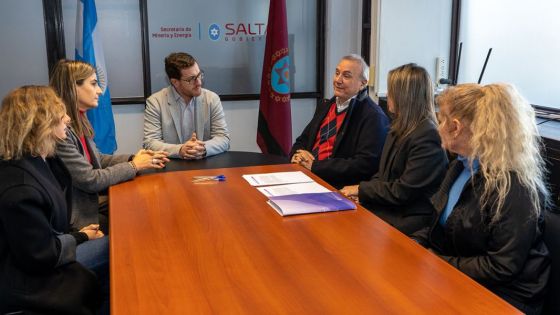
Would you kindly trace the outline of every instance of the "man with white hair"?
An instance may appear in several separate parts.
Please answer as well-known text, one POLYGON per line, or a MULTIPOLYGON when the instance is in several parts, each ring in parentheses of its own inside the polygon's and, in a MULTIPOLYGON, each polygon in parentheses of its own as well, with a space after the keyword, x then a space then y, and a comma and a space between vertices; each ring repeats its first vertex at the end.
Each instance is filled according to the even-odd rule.
POLYGON ((317 107, 314 116, 294 144, 290 154, 292 163, 297 163, 307 168, 332 185, 338 188, 348 185, 356 184, 361 181, 370 179, 372 175, 377 172, 380 158, 389 125, 389 120, 382 110, 368 95, 367 83, 369 78, 369 67, 360 55, 352 54, 343 57, 337 65, 333 79, 334 97, 317 107))

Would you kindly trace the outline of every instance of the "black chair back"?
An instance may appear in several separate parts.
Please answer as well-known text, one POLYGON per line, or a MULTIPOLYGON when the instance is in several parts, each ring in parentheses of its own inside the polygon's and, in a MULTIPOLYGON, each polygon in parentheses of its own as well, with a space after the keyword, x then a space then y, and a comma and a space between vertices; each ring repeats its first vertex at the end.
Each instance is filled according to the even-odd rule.
POLYGON ((553 211, 545 211, 545 217, 544 240, 549 250, 551 259, 551 272, 548 284, 548 290, 543 309, 542 315, 560 314, 560 213, 553 211))

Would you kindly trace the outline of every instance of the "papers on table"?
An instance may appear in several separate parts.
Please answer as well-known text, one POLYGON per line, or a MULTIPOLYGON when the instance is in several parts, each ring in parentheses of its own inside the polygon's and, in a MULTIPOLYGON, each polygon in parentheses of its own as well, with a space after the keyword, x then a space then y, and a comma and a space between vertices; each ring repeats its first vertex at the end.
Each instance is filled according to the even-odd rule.
POLYGON ((256 186, 259 191, 269 198, 268 204, 278 212, 281 216, 321 212, 348 210, 356 209, 356 205, 337 192, 333 192, 316 182, 301 171, 295 172, 283 172, 260 174, 253 174, 243 175, 243 178, 249 182, 252 186, 256 186))
POLYGON ((302 183, 281 185, 261 187, 256 188, 267 197, 276 196, 280 196, 296 194, 315 193, 322 193, 331 191, 325 187, 315 182, 311 182, 307 183, 302 183))
POLYGON ((273 173, 253 174, 243 175, 242 177, 246 180, 253 186, 259 186, 274 185, 287 184, 298 183, 313 182, 313 179, 312 179, 301 171, 296 171, 292 172, 277 172, 273 173))

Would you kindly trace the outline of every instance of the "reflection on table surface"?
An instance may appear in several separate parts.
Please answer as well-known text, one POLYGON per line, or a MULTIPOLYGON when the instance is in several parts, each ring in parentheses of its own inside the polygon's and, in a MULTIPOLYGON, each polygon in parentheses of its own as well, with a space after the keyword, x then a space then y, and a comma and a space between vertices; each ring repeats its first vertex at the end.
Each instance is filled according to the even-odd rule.
POLYGON ((253 152, 230 151, 198 160, 193 160, 171 159, 164 169, 158 170, 150 170, 142 171, 141 174, 168 172, 177 171, 203 169, 224 168, 249 166, 283 164, 289 163, 289 159, 286 157, 265 154, 253 152))

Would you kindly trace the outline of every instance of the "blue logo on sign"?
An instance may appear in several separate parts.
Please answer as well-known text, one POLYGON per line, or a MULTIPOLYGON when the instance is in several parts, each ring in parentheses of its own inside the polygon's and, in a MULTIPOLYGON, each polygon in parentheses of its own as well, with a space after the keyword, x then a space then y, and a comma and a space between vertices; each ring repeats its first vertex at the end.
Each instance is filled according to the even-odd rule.
POLYGON ((280 94, 287 94, 290 92, 289 79, 289 56, 285 56, 274 63, 272 68, 271 75, 271 85, 274 91, 280 94))
POLYGON ((214 41, 218 40, 220 36, 220 28, 218 24, 213 24, 209 26, 208 32, 209 38, 214 41))

